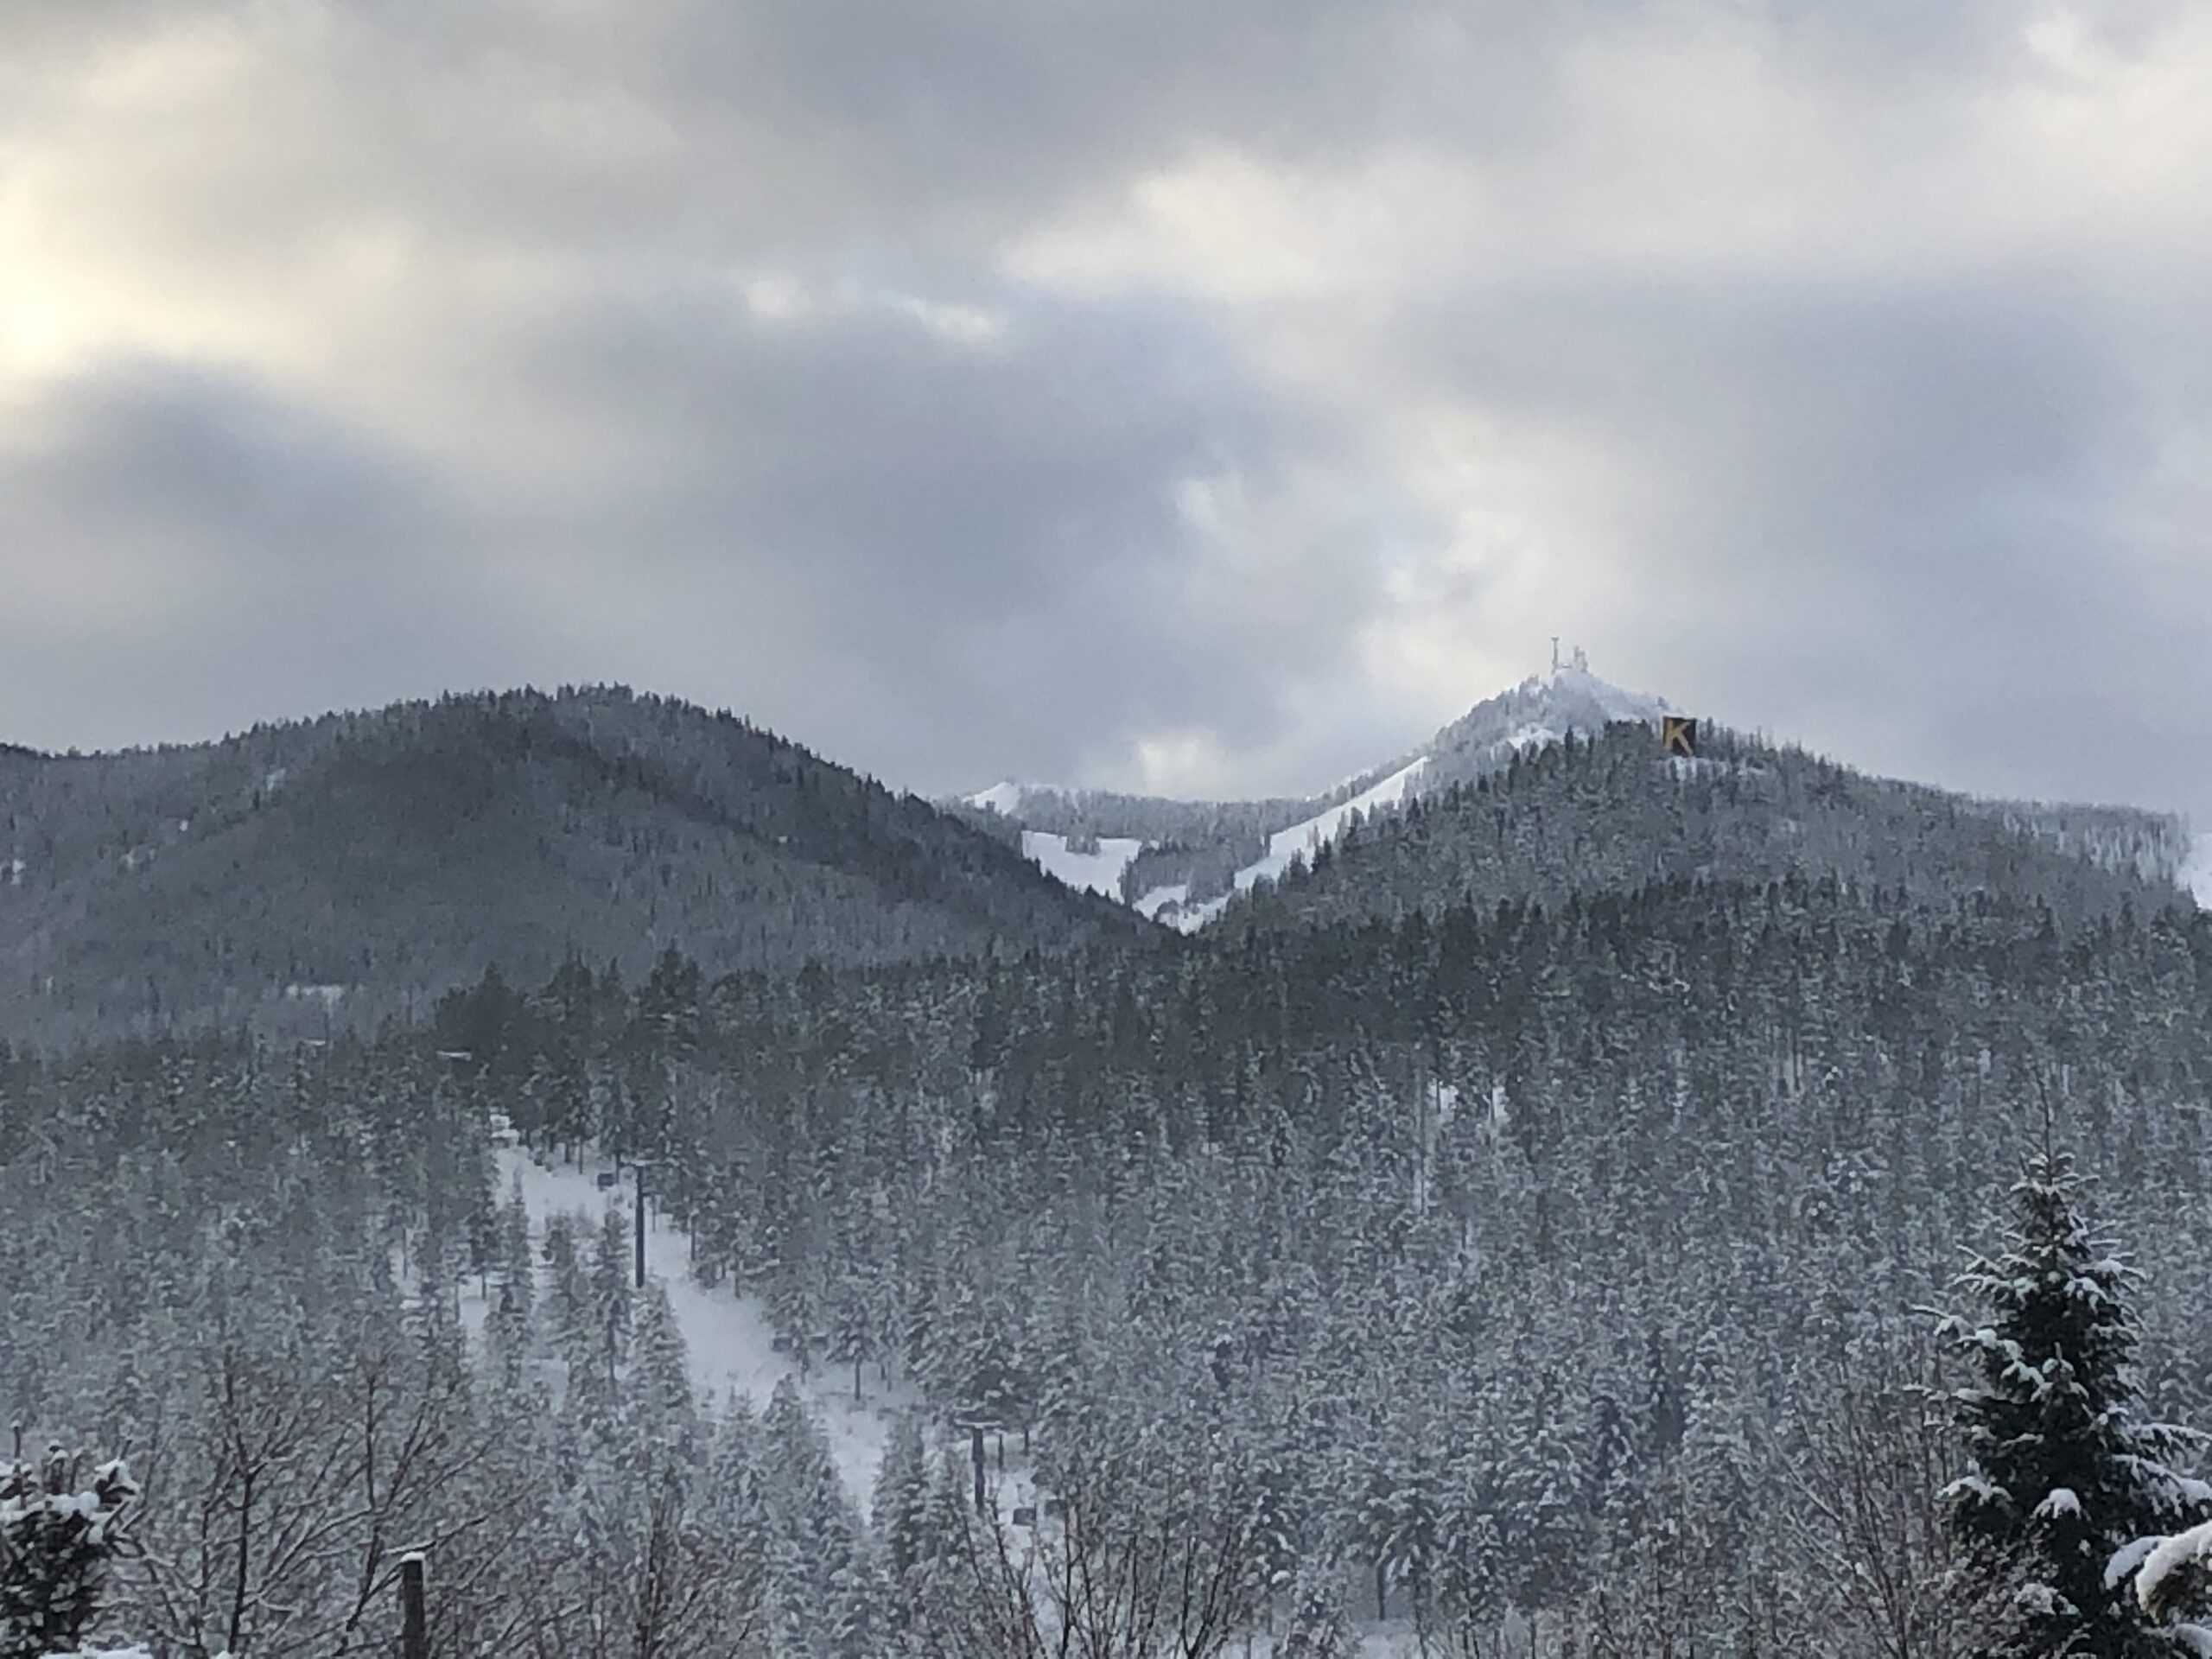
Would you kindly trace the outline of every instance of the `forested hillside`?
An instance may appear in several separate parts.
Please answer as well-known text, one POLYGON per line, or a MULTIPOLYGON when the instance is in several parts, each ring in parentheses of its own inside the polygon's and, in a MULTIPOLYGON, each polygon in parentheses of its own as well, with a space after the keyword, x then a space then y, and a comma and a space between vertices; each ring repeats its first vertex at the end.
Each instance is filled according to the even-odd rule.
POLYGON ((1517 757, 1503 771, 1410 802, 1404 811, 1376 816, 1228 913, 1228 925, 1262 928, 1369 920, 1465 902, 1478 906, 1623 891, 1663 880, 1762 881, 1829 876, 1854 888, 1897 888, 1919 899, 1987 892, 2036 896, 2068 920, 2107 912, 2127 899, 2155 904, 2174 896, 2173 878, 2185 844, 2178 825, 2152 815, 1986 804, 1922 785, 1869 778, 1834 762, 1720 730, 1708 730, 1694 760, 1661 755, 1649 726, 1615 723, 1587 740, 1572 739, 1517 757))
POLYGON ((467 696, 261 729, 218 744, 90 757, 0 756, 0 1033, 60 1037, 221 1021, 307 1031, 423 1013, 438 993, 495 963, 535 980, 573 956, 639 975, 675 939, 714 971, 1066 945, 1136 933, 1136 919, 1048 880, 1004 843, 731 717, 619 690, 467 696))
MULTIPOLYGON (((2155 821, 1974 804, 1719 734, 1694 764, 1657 756, 1648 728, 1615 727, 1379 820, 1187 942, 1062 895, 1001 844, 690 710, 607 697, 420 709, 401 735, 336 731, 237 817, 279 873, 350 824, 385 852, 318 887, 340 915, 399 931, 424 907, 378 909, 374 880, 472 904, 411 828, 442 823, 460 871, 574 869, 524 842, 548 821, 589 845, 580 778, 604 780, 603 810, 690 826, 606 899, 649 905, 650 968, 494 950, 418 1022, 304 1046, 207 1034, 0 1065, 5 1399, 41 1437, 130 1459, 134 1555, 114 1563, 111 1625, 200 1658, 381 1652, 396 1540, 435 1541, 439 1655, 658 1653, 668 1659, 1001 1659, 1043 1652, 1026 1619, 1105 1621, 1100 1656, 1435 1652, 1470 1658, 1797 1653, 1962 1659, 2054 1601, 1996 1593, 2014 1554, 1975 1557, 1947 1519, 1989 1466, 1939 1409, 1985 1326, 1936 1327, 1967 1253, 1997 1239, 2027 1148, 2071 1147, 2128 1260, 2059 1216, 2050 1230, 2115 1320, 2124 1296, 2146 1414, 2212 1423, 2211 1281, 2196 1236, 2212 1190, 2212 920, 2159 878, 2155 821), (868 1503, 857 1503, 797 1384, 752 1411, 694 1397, 664 1292, 627 1286, 625 1216, 533 1218, 498 1174, 513 1138, 542 1154, 638 1166, 712 1296, 756 1299, 804 1383, 905 1408, 868 1503), (963 957, 909 954, 863 930, 842 959, 723 968, 690 954, 731 869, 779 874, 783 835, 841 874, 935 893, 993 947, 963 957), (1121 1588, 1078 1614, 1046 1570, 1109 1574, 1121 1588), (907 867, 948 834, 972 863, 907 867), (716 825, 759 856, 709 865, 716 825)), ((2177 1524, 2212 1495, 2158 1473, 2177 1524)), ((2056 1151, 2030 1193, 2076 1191, 2056 1151)), ((2134 1537, 2116 1510, 2096 1517, 2101 1550, 2134 1537)), ((147 867, 191 869, 188 839, 147 867)))
POLYGON ((1427 741, 1309 798, 1189 803, 1007 783, 948 805, 982 827, 1018 824, 1049 868, 1067 867, 1034 842, 1124 843, 1116 896, 1188 931, 1237 911, 1236 893, 1278 883, 1292 857, 1310 867, 1365 820, 1387 841, 1395 816, 1440 808, 1446 817, 1403 837, 1398 853, 1363 858, 1359 874, 1305 892, 1297 905, 1317 917, 1393 913, 1476 887, 1500 893, 1617 885, 1669 873, 1836 870, 1849 879, 1900 880, 1918 849, 1940 846, 1936 865, 1916 873, 1930 884, 2004 880, 2020 855, 2014 837, 1974 830, 1953 846, 1939 832, 1966 819, 1983 819, 2095 864, 2172 886, 2194 850, 2186 824, 2174 816, 2125 808, 1975 800, 1923 785, 1878 779, 1704 720, 1695 755, 1654 766, 1666 701, 1608 684, 1575 658, 1482 702, 1427 741), (1525 769, 1555 779, 1563 752, 1594 741, 1605 745, 1605 760, 1551 791, 1545 812, 1522 812, 1506 847, 1499 823, 1466 821, 1471 797, 1494 804, 1497 787, 1530 797, 1525 769), (1719 784, 1717 789, 1662 789, 1664 781, 1719 784))
POLYGON ((1504 770, 1519 756, 1573 736, 1592 736, 1615 721, 1651 725, 1668 707, 1664 700, 1622 690, 1596 677, 1579 650, 1572 659, 1478 703, 1416 750, 1397 753, 1309 797, 1225 802, 1192 802, 1007 783, 953 804, 986 823, 1002 817, 1029 830, 1074 838, 1135 838, 1145 845, 1128 868, 1123 898, 1140 902, 1147 893, 1176 891, 1175 905, 1195 926, 1214 912, 1195 909, 1235 891, 1237 873, 1264 858, 1273 836, 1329 821, 1329 815, 1379 790, 1391 806, 1473 782, 1504 770))
MULTIPOLYGON (((586 1135, 672 1160, 673 1195, 709 1273, 760 1292, 818 1363, 890 1363, 950 1422, 979 1417, 1033 1432, 1046 1484, 1075 1482, 1119 1445, 1158 1443, 1172 1484, 1236 1470, 1265 1492, 1276 1618, 1302 1594, 1419 1623, 1471 1654, 1529 1618, 1594 1652, 1879 1652, 1850 1585, 1806 1573, 1808 1551, 1835 1551, 1798 1493, 1872 1453, 1839 1427, 1883 1425, 1885 1497, 1930 1517, 1944 1454, 1905 1408, 1911 1384, 1940 1381, 1926 1318, 1970 1243, 1986 1236, 2045 1103, 2098 1177, 2103 1212, 2145 1252, 2151 1401, 2183 1418, 2204 1412, 2206 1275, 2186 1224, 2212 1186, 2202 1080, 2212 1072, 2212 925, 2152 893, 2070 924, 2039 899, 1993 891, 1942 899, 1835 883, 1668 880, 1590 899, 1238 938, 1211 954, 1147 966, 1094 957, 973 977, 901 972, 796 988, 752 978, 687 1000, 671 968, 632 1009, 478 996, 450 1006, 443 1039, 480 1046, 484 1088, 536 1136, 586 1135)), ((1935 1553, 1885 1569, 1941 1578, 1935 1553)))

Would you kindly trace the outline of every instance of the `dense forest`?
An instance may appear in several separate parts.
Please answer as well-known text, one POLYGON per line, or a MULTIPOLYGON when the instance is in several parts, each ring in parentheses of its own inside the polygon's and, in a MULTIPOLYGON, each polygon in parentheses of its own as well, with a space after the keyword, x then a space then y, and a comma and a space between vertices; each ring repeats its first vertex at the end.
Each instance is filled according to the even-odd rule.
MULTIPOLYGON (((495 965, 420 1021, 302 1045, 220 1032, 16 1054, 0 1071, 5 1313, 0 1395, 40 1440, 129 1460, 134 1523, 105 1572, 111 1627, 191 1656, 386 1652, 397 1556, 430 1550, 436 1654, 872 1656, 1351 1654, 1361 1640, 1457 1656, 2141 1654, 2189 1651, 2132 1598, 2133 1572, 2212 1508, 2191 1424, 2212 1426, 2211 1281, 2197 1240, 2212 1193, 2212 919, 2145 869, 2125 828, 2085 838, 1732 738, 1688 768, 1625 728, 1547 750, 1369 826, 1198 938, 714 972, 671 938, 641 971, 575 952, 546 973, 495 965), (536 1218, 501 1177, 531 1155, 637 1170, 715 1296, 759 1299, 798 1375, 759 1408, 694 1395, 664 1286, 632 1284, 623 1211, 536 1218), (898 1419, 866 1491, 840 1474, 819 1412, 849 1388, 898 1419)), ((2153 1612, 2185 1614, 2192 1580, 2169 1550, 2153 1612)))

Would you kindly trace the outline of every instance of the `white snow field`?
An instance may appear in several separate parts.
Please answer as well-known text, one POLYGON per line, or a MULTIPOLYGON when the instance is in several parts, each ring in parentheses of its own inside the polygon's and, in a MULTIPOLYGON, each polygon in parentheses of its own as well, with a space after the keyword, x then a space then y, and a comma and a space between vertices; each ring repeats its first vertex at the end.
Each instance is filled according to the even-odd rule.
POLYGON ((2212 909, 2212 832, 2196 836, 2192 855, 2183 868, 2182 879, 2184 886, 2193 893, 2200 906, 2212 909))
MULTIPOLYGON (((772 1329, 760 1300, 702 1286, 690 1276, 689 1237, 653 1211, 648 1200, 647 1273, 662 1282, 685 1339, 693 1384, 702 1407, 720 1405, 734 1393, 762 1408, 782 1378, 798 1374, 789 1356, 775 1351, 772 1329)), ((865 1404, 853 1405, 849 1371, 830 1366, 798 1381, 827 1433, 846 1489, 866 1509, 889 1435, 893 1414, 906 1397, 864 1377, 865 1404)), ((615 1205, 630 1216, 635 1192, 627 1173, 613 1191, 599 1188, 597 1175, 611 1166, 588 1160, 582 1168, 540 1163, 525 1147, 503 1147, 497 1150, 500 1199, 504 1202, 518 1176, 536 1241, 542 1238, 546 1222, 556 1214, 580 1213, 594 1224, 615 1205)))
POLYGON ((1121 899, 1124 873, 1145 846, 1141 839, 1124 837, 1100 837, 1096 854, 1072 851, 1067 836, 1053 833, 1024 830, 1021 835, 1024 855, 1066 887, 1093 892, 1117 900, 1121 899))
POLYGON ((1054 786, 1028 784, 1008 779, 963 798, 967 804, 980 810, 995 811, 1008 817, 1018 812, 1029 794, 1058 792, 1054 786))
POLYGON ((1188 901, 1190 888, 1188 881, 1152 887, 1134 902, 1133 907, 1149 919, 1159 919, 1160 912, 1170 906, 1180 906, 1188 901))

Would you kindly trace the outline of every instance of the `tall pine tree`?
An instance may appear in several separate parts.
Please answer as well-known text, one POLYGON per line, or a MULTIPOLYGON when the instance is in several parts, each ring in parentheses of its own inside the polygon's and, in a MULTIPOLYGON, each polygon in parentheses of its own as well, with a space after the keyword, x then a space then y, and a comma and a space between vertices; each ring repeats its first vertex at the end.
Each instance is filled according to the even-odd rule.
POLYGON ((2183 1443, 2178 1431, 2136 1422, 2131 1361, 2138 1337, 2126 1295, 2133 1274, 2081 1214, 2081 1182, 2068 1156, 2044 1146, 2012 1190, 2018 1218, 2000 1255, 1977 1259, 1959 1282, 1986 1309, 1986 1319, 1946 1319, 1939 1332, 1980 1373, 1979 1385, 1957 1391, 1955 1418, 1971 1461, 1968 1472, 1944 1491, 1949 1522, 1967 1550, 1976 1592, 2005 1611, 1984 1649, 1993 1659, 2043 1659, 2061 1655, 2123 1659, 2176 1653, 2167 1636, 2148 1626, 2126 1580, 2133 1544, 2196 1519, 2202 1487, 2178 1478, 2165 1464, 2183 1443))

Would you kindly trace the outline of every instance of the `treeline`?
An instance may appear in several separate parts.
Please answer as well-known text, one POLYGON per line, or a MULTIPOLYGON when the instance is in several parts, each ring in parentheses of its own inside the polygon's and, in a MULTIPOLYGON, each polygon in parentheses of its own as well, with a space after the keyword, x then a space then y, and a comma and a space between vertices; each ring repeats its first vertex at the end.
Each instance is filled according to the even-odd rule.
POLYGON ((1217 953, 714 982, 672 950, 636 986, 574 963, 528 992, 488 975, 420 1034, 283 1052, 226 1040, 115 1048, 0 1068, 5 1396, 27 1421, 130 1461, 143 1487, 146 1563, 125 1570, 131 1628, 192 1651, 332 1652, 331 1620, 374 1630, 399 1548, 435 1535, 447 1599, 439 1651, 633 1651, 646 1561, 696 1587, 662 1651, 775 1653, 903 1652, 897 1641, 1004 1641, 1025 1545, 979 1527, 936 1452, 955 1423, 1000 1425, 1041 1493, 1080 1504, 1131 1570, 1204 1576, 1232 1558, 1257 1574, 1222 1581, 1233 1626, 1342 1643, 1378 1609, 1447 1651, 1755 1651, 1890 1652, 1860 1570, 1874 1548, 1915 1629, 1957 1631, 1936 1489, 1966 1471, 1961 1441, 1914 1402, 1936 1373, 1929 1306, 2005 1210, 2022 1134, 2048 1105, 2100 1180, 2100 1208, 2144 1253, 2139 1375, 2150 1415, 2191 1418, 2212 1367, 2198 1311, 2208 1286, 2186 1223, 2203 1211, 2208 927, 2182 909, 2062 925, 2039 904, 1984 895, 1940 906, 1826 884, 1675 884, 1583 902, 1243 939, 1217 953), (802 1365, 887 1373, 928 1405, 869 1507, 843 1489, 795 1396, 758 1423, 688 1395, 665 1310, 627 1293, 619 1230, 531 1230, 496 1182, 486 1127, 501 1111, 543 1147, 588 1139, 620 1158, 646 1156, 707 1280, 763 1295, 802 1365), (245 1509, 275 1530, 337 1512, 315 1550, 226 1543, 245 1509), (1841 1530, 1813 1499, 1856 1492, 1878 1518, 1841 1530), (410 1478, 366 1498, 366 1445, 410 1478), (164 1588, 153 1563, 203 1562, 164 1588))

